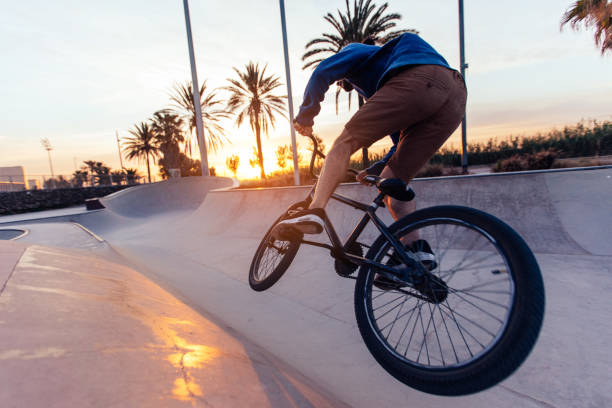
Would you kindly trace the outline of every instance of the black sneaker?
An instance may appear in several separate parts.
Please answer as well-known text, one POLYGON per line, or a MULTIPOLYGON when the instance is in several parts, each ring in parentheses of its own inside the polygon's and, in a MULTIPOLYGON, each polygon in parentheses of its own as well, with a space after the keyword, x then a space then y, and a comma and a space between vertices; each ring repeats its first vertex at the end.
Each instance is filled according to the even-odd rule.
MULTIPOLYGON (((406 249, 414 254, 428 271, 432 271, 437 267, 437 263, 435 259, 435 256, 428 242, 424 240, 416 240, 408 246, 406 246, 406 249)), ((391 278, 378 274, 375 278, 373 284, 377 287, 383 290, 388 290, 395 289, 407 286, 407 284, 397 278, 391 278)), ((395 255, 395 249, 385 264, 391 266, 401 265, 399 257, 395 255)))
POLYGON ((279 222, 274 228, 271 233, 274 238, 281 239, 290 235, 296 231, 303 234, 318 234, 323 232, 325 224, 324 220, 325 216, 324 210, 320 208, 313 208, 315 209, 290 210, 287 218, 279 222))

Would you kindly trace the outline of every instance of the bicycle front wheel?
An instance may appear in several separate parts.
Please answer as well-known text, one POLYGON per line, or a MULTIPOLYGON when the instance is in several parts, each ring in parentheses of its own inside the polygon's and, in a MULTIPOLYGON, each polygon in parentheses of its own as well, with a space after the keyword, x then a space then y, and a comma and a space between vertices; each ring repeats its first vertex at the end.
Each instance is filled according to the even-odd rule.
MULTIPOLYGON (((263 291, 268 289, 276 283, 290 266, 298 251, 301 243, 298 239, 292 240, 278 240, 271 236, 271 232, 275 225, 279 222, 284 219, 287 214, 285 213, 274 222, 263 238, 256 251, 250 266, 249 273, 249 284, 252 289, 256 291, 263 291)), ((302 205, 302 203, 297 203, 290 207, 290 210, 302 205)))
MULTIPOLYGON (((394 223, 390 228, 391 233, 404 241, 429 242, 436 261, 429 263, 425 284, 400 283, 388 287, 377 283, 377 269, 364 265, 360 270, 355 290, 355 311, 360 332, 370 352, 391 375, 411 387, 436 395, 465 395, 486 389, 505 379, 521 365, 535 344, 543 321, 544 303, 544 288, 537 261, 523 239, 505 223, 486 213, 465 207, 441 206, 420 210, 394 223)), ((372 246, 366 257, 382 264, 398 261, 389 242, 382 235, 372 246)))

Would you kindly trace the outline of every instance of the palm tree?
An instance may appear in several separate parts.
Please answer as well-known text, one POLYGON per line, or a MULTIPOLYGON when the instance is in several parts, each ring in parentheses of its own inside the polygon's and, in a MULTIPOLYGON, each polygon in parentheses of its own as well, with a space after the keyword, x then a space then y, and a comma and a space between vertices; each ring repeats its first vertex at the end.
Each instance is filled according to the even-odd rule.
MULTIPOLYGON (((218 121, 228 117, 228 113, 222 108, 222 101, 217 98, 216 89, 207 93, 205 80, 200 87, 200 101, 202 116, 203 128, 208 147, 214 152, 227 140, 224 134, 224 130, 218 121)), ((196 117, 192 84, 190 81, 183 84, 176 84, 174 87, 174 93, 169 96, 174 105, 176 113, 185 120, 189 127, 191 137, 187 142, 187 150, 191 155, 191 148, 194 132, 196 128, 196 117)))
MULTIPOLYGON (((306 51, 302 57, 304 64, 303 69, 314 68, 326 58, 338 52, 348 44, 356 42, 360 43, 364 42, 372 44, 383 44, 407 32, 418 33, 412 29, 404 29, 388 31, 396 27, 397 23, 401 18, 400 14, 395 13, 385 14, 388 7, 388 2, 377 7, 371 0, 353 0, 353 6, 352 11, 348 0, 345 0, 346 6, 346 13, 341 12, 338 8, 336 17, 328 12, 323 18, 332 25, 335 31, 331 34, 325 33, 307 43, 305 47, 306 51)), ((364 167, 368 167, 368 151, 366 147, 362 149, 364 167)), ((338 103, 341 87, 338 85, 335 96, 336 106, 336 113, 338 113, 338 103)), ((358 100, 359 108, 364 104, 363 98, 359 95, 358 100)), ((351 92, 348 91, 349 111, 351 102, 351 92)))
POLYGON ((226 165, 229 170, 234 174, 234 177, 236 177, 238 168, 240 163, 240 158, 239 156, 234 154, 226 159, 226 165))
POLYGON ((227 79, 231 85, 224 88, 231 93, 230 97, 227 103, 227 110, 236 115, 236 123, 239 127, 245 118, 248 118, 251 129, 255 132, 257 148, 257 162, 261 170, 261 178, 265 180, 265 175, 261 139, 261 132, 267 135, 270 126, 275 127, 275 112, 284 116, 285 102, 286 96, 273 95, 273 91, 282 85, 278 77, 272 75, 266 76, 267 65, 260 69, 258 64, 250 62, 245 66, 245 70, 241 72, 237 68, 233 68, 239 79, 227 79))
POLYGON ((151 128, 155 135, 159 145, 160 150, 163 155, 164 164, 170 168, 179 168, 178 157, 180 150, 180 144, 185 141, 182 129, 184 124, 183 120, 177 115, 166 109, 154 113, 151 119, 151 128))
POLYGON ((141 177, 137 169, 133 168, 125 168, 124 170, 125 172, 127 184, 131 185, 136 183, 138 179, 142 178, 141 177))
POLYGON ((561 27, 568 23, 575 29, 583 22, 587 28, 591 26, 595 28, 595 32, 594 37, 596 45, 601 47, 601 52, 602 56, 606 51, 612 50, 612 4, 606 0, 579 0, 574 3, 565 13, 562 18, 561 27))
POLYGON ((151 183, 151 179, 149 157, 150 155, 155 158, 159 156, 160 150, 156 136, 147 122, 141 122, 140 126, 135 124, 135 129, 129 131, 133 136, 126 139, 125 146, 127 153, 127 158, 130 159, 136 158, 140 161, 143 157, 146 159, 149 184, 151 183))

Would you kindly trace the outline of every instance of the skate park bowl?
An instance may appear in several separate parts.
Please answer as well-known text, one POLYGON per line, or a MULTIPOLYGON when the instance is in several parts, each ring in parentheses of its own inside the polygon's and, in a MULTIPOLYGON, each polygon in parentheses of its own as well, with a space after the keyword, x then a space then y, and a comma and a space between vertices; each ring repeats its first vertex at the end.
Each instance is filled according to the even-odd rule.
POLYGON ((7 229, 0 228, 0 240, 13 240, 18 239, 26 234, 27 234, 27 230, 19 229, 13 229, 5 228, 7 229))
MULTIPOLYGON (((500 385, 477 394, 453 398, 432 396, 406 387, 387 374, 374 360, 361 340, 353 312, 353 282, 335 275, 332 259, 324 249, 302 246, 289 270, 273 288, 257 294, 248 287, 248 268, 257 245, 273 221, 291 204, 304 198, 310 187, 235 190, 228 178, 184 178, 125 190, 100 200, 106 209, 68 214, 60 217, 0 220, 0 229, 27 229, 29 234, 10 242, 0 242, 1 273, 0 326, 7 330, 0 349, 2 389, 0 399, 1 406, 17 406, 19 400, 29 406, 108 405, 120 400, 124 405, 181 406, 368 406, 463 407, 567 407, 612 406, 609 340, 612 336, 609 318, 612 302, 607 294, 612 287, 612 167, 418 179, 413 182, 418 208, 442 204, 464 205, 487 211, 511 225, 533 249, 543 274, 547 296, 545 322, 537 344, 524 365, 500 385)), ((342 238, 350 232, 360 214, 333 201, 326 210, 342 238)), ((352 183, 341 185, 338 192, 365 202, 375 197, 375 189, 352 183)), ((378 234, 368 227, 363 238, 371 243, 378 234)), ((392 222, 385 209, 378 212, 386 223, 392 222)))

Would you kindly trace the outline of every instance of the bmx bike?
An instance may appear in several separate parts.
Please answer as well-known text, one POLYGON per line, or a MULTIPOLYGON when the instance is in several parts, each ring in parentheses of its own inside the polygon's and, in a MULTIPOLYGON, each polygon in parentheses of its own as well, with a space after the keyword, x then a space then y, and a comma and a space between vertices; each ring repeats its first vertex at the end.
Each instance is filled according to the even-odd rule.
MULTIPOLYGON (((538 263, 524 240, 509 226, 497 218, 482 211, 466 207, 447 205, 425 208, 414 212, 388 226, 376 215, 376 210, 384 205, 386 195, 404 201, 414 199, 414 192, 400 180, 367 176, 365 182, 379 189, 379 193, 370 205, 334 193, 331 198, 365 213, 351 234, 342 242, 328 217, 323 218, 330 244, 307 240, 298 231, 276 239, 271 232, 275 224, 284 219, 290 211, 308 206, 314 191, 314 186, 306 200, 293 205, 275 221, 258 246, 249 270, 249 284, 254 291, 266 290, 276 283, 290 266, 302 244, 328 249, 335 262, 335 270, 340 276, 356 280, 354 295, 355 314, 360 333, 371 354, 386 371, 404 384, 427 393, 450 396, 464 395, 481 391, 493 386, 511 375, 525 360, 535 344, 542 325, 545 300, 544 287, 538 263), (373 243, 359 242, 359 238, 370 221, 381 234, 373 243), (434 259, 423 260, 419 246, 425 241, 429 244, 434 259)), ((311 137, 314 147, 309 167, 312 174, 316 156, 325 157, 318 149, 317 141, 311 137)))

